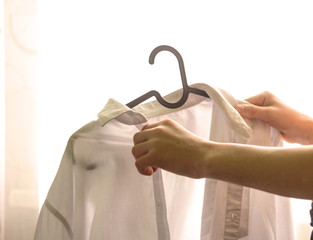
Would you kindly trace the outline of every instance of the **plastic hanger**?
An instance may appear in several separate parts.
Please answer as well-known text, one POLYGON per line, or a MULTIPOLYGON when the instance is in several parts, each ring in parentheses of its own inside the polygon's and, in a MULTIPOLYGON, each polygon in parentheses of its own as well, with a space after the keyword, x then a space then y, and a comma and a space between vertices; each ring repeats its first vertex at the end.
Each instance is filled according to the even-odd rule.
POLYGON ((178 102, 174 103, 166 102, 168 101, 164 100, 158 91, 154 90, 152 90, 139 97, 125 105, 131 108, 132 108, 150 98, 154 96, 158 101, 160 104, 168 108, 178 108, 180 107, 187 101, 189 93, 193 93, 199 95, 210 98, 208 94, 204 91, 199 89, 188 86, 186 76, 183 60, 180 54, 177 50, 172 47, 166 45, 162 45, 160 46, 155 48, 151 53, 149 59, 149 63, 154 65, 154 61, 157 54, 162 51, 168 51, 174 54, 178 60, 181 77, 183 88, 183 93, 181 98, 178 102))

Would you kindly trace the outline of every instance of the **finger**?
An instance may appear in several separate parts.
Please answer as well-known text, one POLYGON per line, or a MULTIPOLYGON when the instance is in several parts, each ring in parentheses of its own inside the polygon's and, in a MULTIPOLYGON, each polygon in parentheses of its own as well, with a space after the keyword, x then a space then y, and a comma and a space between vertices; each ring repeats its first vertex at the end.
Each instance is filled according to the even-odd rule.
POLYGON ((145 155, 136 160, 135 165, 139 173, 143 174, 144 175, 150 176, 155 172, 157 168, 155 167, 149 166, 149 164, 147 166, 148 161, 149 163, 147 155, 146 153, 145 155))
POLYGON ((148 137, 146 133, 141 131, 142 132, 139 132, 135 133, 133 137, 133 141, 134 145, 144 142, 148 140, 148 137))
POLYGON ((150 176, 155 172, 153 167, 147 167, 143 169, 142 170, 137 168, 138 172, 143 175, 150 176))
POLYGON ((146 129, 139 132, 135 133, 133 137, 133 141, 135 145, 140 143, 148 141, 151 137, 155 135, 154 130, 154 128, 150 128, 152 129, 146 129))
POLYGON ((147 167, 144 171, 144 175, 151 176, 155 171, 154 172, 154 167, 147 167))
POLYGON ((134 144, 136 144, 149 140, 150 138, 163 132, 165 132, 161 130, 164 129, 163 124, 166 124, 166 121, 163 121, 162 119, 162 121, 150 124, 145 125, 140 132, 135 133, 133 139, 134 144))
POLYGON ((172 125, 174 122, 173 120, 167 119, 163 119, 163 120, 153 123, 145 125, 142 129, 143 130, 152 129, 157 127, 164 126, 172 125))
POLYGON ((266 97, 264 93, 261 93, 261 94, 254 96, 251 97, 246 99, 245 100, 250 103, 258 106, 264 106, 265 101, 266 97))
POLYGON ((266 108, 257 106, 256 105, 252 105, 240 104, 235 107, 238 112, 239 112, 242 117, 247 118, 255 118, 263 120, 263 118, 267 115, 265 114, 266 108))
POLYGON ((154 122, 156 123, 151 123, 147 124, 143 127, 141 131, 144 131, 145 130, 154 128, 160 125, 160 122, 154 122))
POLYGON ((145 143, 139 143, 134 145, 132 149, 132 153, 135 158, 136 159, 137 159, 144 155, 148 153, 148 148, 147 143, 143 142, 145 143))
POLYGON ((157 125, 155 124, 148 124, 144 126, 141 131, 138 132, 134 134, 133 139, 133 143, 136 144, 147 141, 148 140, 150 135, 148 130, 153 128, 157 125))
POLYGON ((272 104, 274 102, 272 101, 277 101, 277 98, 271 93, 267 91, 264 92, 255 96, 251 97, 245 100, 255 105, 260 106, 268 106, 272 104))

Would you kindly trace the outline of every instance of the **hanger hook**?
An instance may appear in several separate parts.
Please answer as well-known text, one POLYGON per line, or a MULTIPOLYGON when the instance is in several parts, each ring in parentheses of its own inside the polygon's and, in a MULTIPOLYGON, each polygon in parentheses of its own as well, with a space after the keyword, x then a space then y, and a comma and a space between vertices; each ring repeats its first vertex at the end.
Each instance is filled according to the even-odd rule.
POLYGON ((183 86, 183 93, 180 100, 178 102, 172 103, 168 102, 164 99, 161 97, 160 93, 154 90, 150 91, 136 99, 127 104, 128 108, 132 108, 142 102, 153 96, 157 99, 159 103, 166 107, 171 108, 177 108, 182 106, 187 100, 189 93, 193 93, 199 95, 210 98, 208 94, 205 91, 191 87, 189 87, 187 83, 184 65, 183 60, 180 54, 177 50, 172 47, 166 45, 162 45, 160 46, 155 48, 151 53, 149 58, 149 62, 150 64, 154 64, 154 62, 156 55, 160 52, 165 50, 170 52, 174 54, 178 60, 181 77, 182 82, 183 86))
POLYGON ((172 53, 176 56, 177 59, 179 64, 179 68, 181 76, 182 83, 183 85, 183 89, 187 89, 188 87, 187 81, 184 64, 183 60, 180 54, 177 50, 170 46, 164 45, 163 45, 156 47, 151 53, 149 58, 149 62, 150 64, 154 64, 155 58, 158 53, 162 51, 168 51, 172 53))

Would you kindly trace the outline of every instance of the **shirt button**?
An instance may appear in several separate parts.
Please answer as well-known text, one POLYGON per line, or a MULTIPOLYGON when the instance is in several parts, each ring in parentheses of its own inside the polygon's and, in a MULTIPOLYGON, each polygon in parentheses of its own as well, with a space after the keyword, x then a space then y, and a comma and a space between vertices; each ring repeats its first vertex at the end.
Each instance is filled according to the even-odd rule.
POLYGON ((231 219, 233 222, 237 222, 239 220, 239 216, 236 212, 232 212, 231 215, 231 219))

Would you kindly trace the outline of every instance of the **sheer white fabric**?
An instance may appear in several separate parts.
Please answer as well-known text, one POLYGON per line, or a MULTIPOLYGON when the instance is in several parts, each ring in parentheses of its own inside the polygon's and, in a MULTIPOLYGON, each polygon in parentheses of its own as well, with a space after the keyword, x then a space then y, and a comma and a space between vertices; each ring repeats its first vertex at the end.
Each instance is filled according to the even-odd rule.
MULTIPOLYGON (((289 199, 271 194, 211 179, 191 179, 160 170, 151 177, 142 176, 136 170, 131 152, 133 136, 144 123, 158 121, 165 118, 173 119, 192 132, 199 136, 217 141, 277 146, 280 142, 280 135, 274 130, 260 121, 250 121, 246 123, 232 107, 237 102, 228 94, 224 92, 225 99, 219 91, 204 84, 197 84, 193 86, 207 91, 212 100, 192 94, 185 105, 178 109, 166 109, 157 102, 140 105, 131 110, 114 100, 110 100, 99 116, 99 120, 90 122, 73 134, 69 140, 59 169, 40 214, 36 231, 35 239, 109 239, 120 240, 124 239, 177 240, 199 239, 204 240, 236 239, 249 240, 294 239, 290 212, 289 199)), ((181 90, 168 95, 166 100, 175 101, 179 98, 181 90)))

